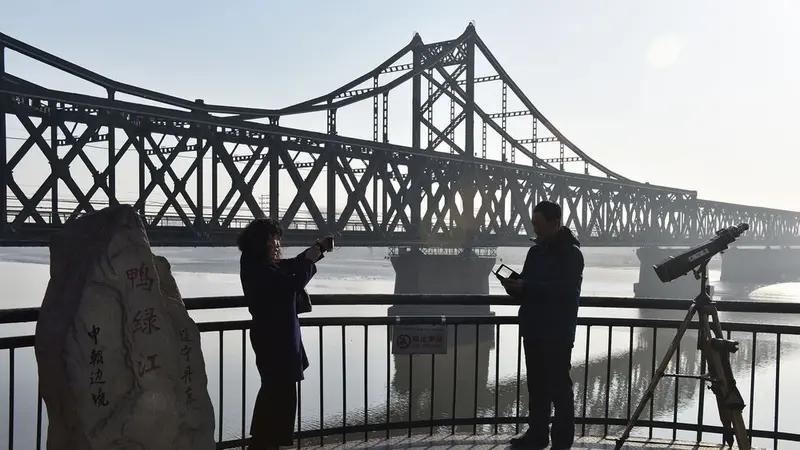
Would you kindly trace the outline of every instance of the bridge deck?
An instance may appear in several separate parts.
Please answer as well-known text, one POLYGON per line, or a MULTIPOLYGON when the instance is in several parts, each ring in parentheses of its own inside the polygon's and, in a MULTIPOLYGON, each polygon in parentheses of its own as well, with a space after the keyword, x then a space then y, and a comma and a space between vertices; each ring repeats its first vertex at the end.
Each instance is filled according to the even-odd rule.
MULTIPOLYGON (((463 435, 451 435, 435 436, 403 437, 325 445, 321 447, 310 443, 302 448, 315 448, 325 450, 383 449, 398 449, 431 450, 437 449, 460 450, 495 450, 511 448, 508 443, 512 436, 504 435, 463 435)), ((708 450, 727 449, 727 445, 651 439, 631 438, 621 447, 625 450, 644 449, 659 450, 663 449, 686 450, 708 450)), ((576 439, 572 449, 600 450, 615 449, 615 440, 599 437, 581 437, 576 439)), ((739 449, 735 444, 731 449, 739 449)))

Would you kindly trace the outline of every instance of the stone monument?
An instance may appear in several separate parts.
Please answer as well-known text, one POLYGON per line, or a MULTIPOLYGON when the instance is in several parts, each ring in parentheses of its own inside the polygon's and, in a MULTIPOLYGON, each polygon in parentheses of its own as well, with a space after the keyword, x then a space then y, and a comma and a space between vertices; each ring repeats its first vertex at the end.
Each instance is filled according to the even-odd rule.
POLYGON ((50 250, 50 278, 36 327, 35 350, 38 366, 40 389, 48 412, 47 450, 215 450, 213 407, 207 389, 207 378, 198 329, 186 310, 166 259, 152 254, 143 223, 131 206, 121 205, 88 214, 67 224, 62 232, 52 240, 50 250))

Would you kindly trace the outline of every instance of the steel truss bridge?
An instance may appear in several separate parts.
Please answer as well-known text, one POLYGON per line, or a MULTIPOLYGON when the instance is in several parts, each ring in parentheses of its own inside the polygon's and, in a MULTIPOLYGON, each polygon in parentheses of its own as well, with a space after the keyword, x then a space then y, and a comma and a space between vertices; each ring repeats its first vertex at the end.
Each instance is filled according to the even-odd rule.
POLYGON ((742 244, 794 243, 800 235, 800 213, 702 200, 693 191, 652 185, 628 179, 592 159, 555 128, 512 80, 470 24, 457 39, 427 44, 416 34, 410 43, 368 73, 323 96, 277 110, 205 104, 202 100, 191 101, 115 81, 0 33, 0 182, 5 194, 0 196, 0 245, 46 245, 51 234, 79 215, 110 205, 129 203, 142 215, 154 245, 231 245, 238 230, 254 217, 280 218, 290 244, 304 242, 323 233, 337 233, 341 245, 374 246, 529 246, 531 208, 544 198, 562 203, 565 223, 589 246, 686 245, 707 239, 718 229, 744 221, 752 226, 742 244), (10 54, 17 58, 44 64, 92 85, 92 94, 44 86, 13 71, 10 54), (315 114, 326 129, 315 131, 284 126, 288 121, 302 122, 305 129, 315 114), (403 115, 389 115, 390 97, 396 107, 403 115), (389 117, 400 126, 389 127, 389 117))

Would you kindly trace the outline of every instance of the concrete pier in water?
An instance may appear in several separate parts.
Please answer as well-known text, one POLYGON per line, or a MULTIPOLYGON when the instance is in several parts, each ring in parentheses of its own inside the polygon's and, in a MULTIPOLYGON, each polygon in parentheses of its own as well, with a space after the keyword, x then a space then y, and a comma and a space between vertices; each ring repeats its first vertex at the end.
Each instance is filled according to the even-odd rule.
POLYGON ((722 258, 721 281, 752 284, 771 284, 800 281, 800 249, 790 248, 771 248, 732 248, 723 253, 722 258))
MULTIPOLYGON (((436 248, 402 247, 395 249, 391 249, 389 258, 395 271, 395 294, 489 294, 489 277, 496 262, 496 248, 436 248)), ((415 305, 411 306, 395 305, 389 309, 389 315, 437 315, 441 314, 474 315, 490 314, 490 306, 431 306, 415 305)))

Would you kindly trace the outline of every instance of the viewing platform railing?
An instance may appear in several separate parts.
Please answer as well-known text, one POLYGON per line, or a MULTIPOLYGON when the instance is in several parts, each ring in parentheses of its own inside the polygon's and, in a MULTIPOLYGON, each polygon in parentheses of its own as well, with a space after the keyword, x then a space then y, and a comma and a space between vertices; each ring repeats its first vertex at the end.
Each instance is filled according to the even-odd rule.
MULTIPOLYGON (((305 345, 312 364, 299 388, 297 446, 405 435, 476 434, 516 434, 526 429, 527 403, 526 372, 514 305, 509 298, 492 296, 358 295, 314 295, 314 312, 301 319, 305 345), (431 344, 444 354, 392 354, 392 333, 413 325, 438 325, 446 335, 442 342, 431 344), (386 307, 424 305, 425 316, 387 316, 386 307), (457 314, 466 305, 471 315, 457 314), (475 314, 482 307, 494 314, 475 314)), ((648 299, 584 297, 572 360, 578 434, 618 437, 689 306, 689 301, 648 299)), ((800 304, 717 301, 727 338, 739 341, 739 351, 730 358, 746 407, 743 415, 755 448, 800 448, 798 428, 800 393, 791 374, 800 368, 800 304)), ((241 297, 186 298, 185 303, 200 328, 209 381, 208 388, 215 408, 218 448, 240 448, 249 432, 250 416, 259 381, 247 334, 250 322, 241 297)), ((0 310, 0 376, 10 392, 0 400, 0 417, 7 419, 0 432, 9 449, 44 449, 47 416, 38 391, 32 333, 39 309, 0 310)), ((693 379, 664 378, 632 436, 699 442, 722 443, 714 396, 693 379)), ((696 348, 696 333, 688 332, 667 373, 703 373, 705 364, 696 348)))

